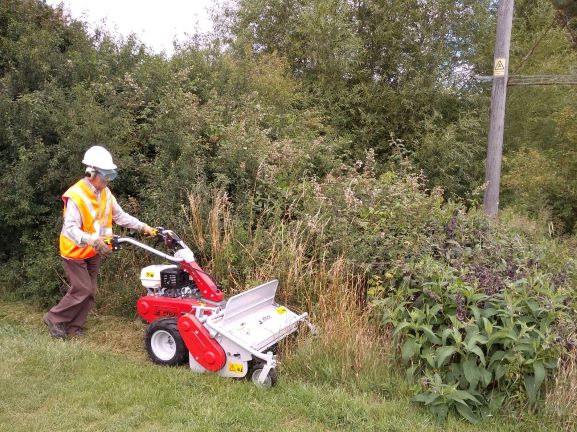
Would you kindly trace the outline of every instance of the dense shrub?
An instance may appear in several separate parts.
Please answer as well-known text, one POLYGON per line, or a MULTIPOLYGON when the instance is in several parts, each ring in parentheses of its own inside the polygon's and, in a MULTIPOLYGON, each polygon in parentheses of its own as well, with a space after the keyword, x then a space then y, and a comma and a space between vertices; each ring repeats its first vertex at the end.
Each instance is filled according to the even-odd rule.
MULTIPOLYGON (((416 400, 424 403, 443 419, 452 407, 469 420, 474 421, 499 409, 503 402, 533 406, 543 397, 543 387, 552 376, 560 358, 570 344, 567 337, 574 327, 571 317, 574 300, 570 288, 575 280, 574 262, 565 252, 564 259, 557 257, 551 262, 545 251, 549 244, 530 244, 522 234, 507 231, 497 224, 489 224, 472 210, 468 213, 457 210, 441 231, 430 235, 424 246, 428 251, 393 261, 385 272, 373 276, 369 293, 376 312, 382 314, 382 324, 391 326, 403 361, 407 366, 407 375, 418 383, 416 400)), ((419 227, 425 230, 439 228, 429 224, 419 227)))

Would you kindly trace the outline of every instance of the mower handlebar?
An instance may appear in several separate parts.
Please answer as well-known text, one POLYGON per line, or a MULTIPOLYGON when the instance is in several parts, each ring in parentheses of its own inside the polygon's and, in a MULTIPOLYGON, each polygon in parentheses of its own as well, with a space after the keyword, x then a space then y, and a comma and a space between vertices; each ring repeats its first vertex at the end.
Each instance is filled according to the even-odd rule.
POLYGON ((163 258, 176 263, 180 263, 182 260, 181 258, 177 258, 157 250, 153 248, 130 237, 113 236, 112 241, 112 248, 115 252, 120 249, 120 243, 129 243, 139 247, 151 253, 159 256, 163 258))
MULTIPOLYGON (((111 247, 113 251, 117 251, 121 249, 120 243, 129 243, 139 247, 151 253, 173 262, 178 263, 182 262, 184 258, 178 258, 160 251, 148 245, 138 241, 131 237, 123 237, 115 235, 105 239, 105 243, 112 246, 111 247)), ((155 227, 155 235, 150 236, 162 241, 169 249, 174 249, 178 246, 183 249, 188 249, 188 248, 181 238, 171 230, 160 227, 155 227)))

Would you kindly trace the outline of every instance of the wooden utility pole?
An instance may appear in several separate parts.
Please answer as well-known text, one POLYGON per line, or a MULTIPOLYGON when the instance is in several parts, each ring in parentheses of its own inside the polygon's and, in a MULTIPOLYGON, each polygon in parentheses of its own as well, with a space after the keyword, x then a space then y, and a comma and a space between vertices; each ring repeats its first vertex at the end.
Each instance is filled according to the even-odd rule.
POLYGON ((506 95, 508 75, 509 54, 514 4, 514 0, 500 0, 498 9, 494 63, 490 120, 485 179, 486 187, 484 195, 484 209, 489 216, 493 217, 497 215, 499 204, 499 195, 504 126, 506 95))

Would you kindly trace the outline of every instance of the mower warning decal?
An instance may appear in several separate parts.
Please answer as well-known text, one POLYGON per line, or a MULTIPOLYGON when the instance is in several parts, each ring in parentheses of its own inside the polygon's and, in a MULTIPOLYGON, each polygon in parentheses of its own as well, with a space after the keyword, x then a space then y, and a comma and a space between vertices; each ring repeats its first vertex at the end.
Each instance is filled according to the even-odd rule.
POLYGON ((287 309, 283 306, 279 306, 281 307, 276 308, 276 312, 279 314, 283 314, 286 313, 287 309))
POLYGON ((154 272, 150 271, 147 271, 146 273, 146 277, 149 278, 153 278, 154 276, 154 272))
POLYGON ((230 363, 229 366, 229 371, 235 373, 242 373, 243 371, 243 364, 241 363, 230 363))

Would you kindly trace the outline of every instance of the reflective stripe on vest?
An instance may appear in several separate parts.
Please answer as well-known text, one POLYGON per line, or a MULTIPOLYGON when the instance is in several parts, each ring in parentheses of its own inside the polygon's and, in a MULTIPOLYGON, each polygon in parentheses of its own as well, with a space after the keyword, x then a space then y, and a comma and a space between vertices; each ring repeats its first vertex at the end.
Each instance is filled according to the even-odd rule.
MULTIPOLYGON (((112 201, 113 197, 108 188, 103 189, 100 193, 100 197, 91 189, 83 178, 66 191, 63 197, 64 204, 63 217, 66 215, 66 204, 70 198, 76 205, 80 213, 82 220, 81 230, 89 234, 97 233, 99 237, 108 236, 112 236, 112 201)), ((60 239, 60 255, 66 258, 77 259, 86 259, 96 255, 97 253, 91 246, 79 246, 71 239, 61 232, 60 239)))

